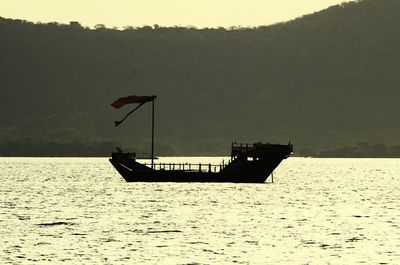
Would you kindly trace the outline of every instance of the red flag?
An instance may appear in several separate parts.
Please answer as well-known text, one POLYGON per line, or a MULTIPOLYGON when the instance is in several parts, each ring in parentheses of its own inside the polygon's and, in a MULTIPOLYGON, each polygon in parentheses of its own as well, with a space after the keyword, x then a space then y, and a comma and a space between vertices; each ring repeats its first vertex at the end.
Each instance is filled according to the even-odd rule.
POLYGON ((120 108, 126 104, 139 103, 145 103, 153 100, 157 97, 155 96, 139 96, 131 95, 133 96, 123 97, 118 99, 111 104, 114 108, 120 108))

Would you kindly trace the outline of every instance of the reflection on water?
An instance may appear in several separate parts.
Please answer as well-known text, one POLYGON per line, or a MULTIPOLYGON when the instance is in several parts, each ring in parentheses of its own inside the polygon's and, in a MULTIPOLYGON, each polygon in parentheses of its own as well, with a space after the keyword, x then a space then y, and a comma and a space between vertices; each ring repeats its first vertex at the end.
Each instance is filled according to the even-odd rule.
MULTIPOLYGON (((398 264, 400 260, 400 191, 400 159, 320 159, 290 158, 284 161, 274 174, 275 184, 187 183, 125 183, 105 158, 0 158, 1 183, 0 188, 0 264, 72 263, 91 264, 206 264, 227 263, 250 264, 282 263, 297 264, 352 264, 356 263, 377 264, 398 264)), ((159 162, 197 162, 208 163, 211 159, 203 158, 171 159, 163 158, 159 162)), ((217 164, 223 159, 212 158, 217 164)))

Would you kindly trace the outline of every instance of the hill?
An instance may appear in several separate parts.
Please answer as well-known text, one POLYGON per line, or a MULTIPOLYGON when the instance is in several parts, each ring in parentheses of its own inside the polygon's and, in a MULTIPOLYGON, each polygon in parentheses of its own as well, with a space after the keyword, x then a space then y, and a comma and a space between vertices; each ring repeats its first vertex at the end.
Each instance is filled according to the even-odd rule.
POLYGON ((340 5, 284 23, 257 28, 207 29, 150 26, 120 30, 108 29, 101 26, 94 30, 87 29, 74 22, 70 25, 50 24, 36 24, 20 20, 0 19, 0 85, 1 151, 3 156, 15 150, 14 155, 29 154, 86 155, 85 150, 90 154, 106 155, 115 144, 147 151, 150 132, 150 106, 145 106, 131 119, 116 129, 111 124, 130 109, 115 111, 109 105, 115 98, 133 94, 158 95, 156 103, 156 153, 174 155, 226 154, 232 141, 247 141, 294 142, 296 150, 306 149, 321 150, 362 142, 398 143, 400 132, 399 116, 400 52, 400 0, 365 0, 359 2, 340 5))

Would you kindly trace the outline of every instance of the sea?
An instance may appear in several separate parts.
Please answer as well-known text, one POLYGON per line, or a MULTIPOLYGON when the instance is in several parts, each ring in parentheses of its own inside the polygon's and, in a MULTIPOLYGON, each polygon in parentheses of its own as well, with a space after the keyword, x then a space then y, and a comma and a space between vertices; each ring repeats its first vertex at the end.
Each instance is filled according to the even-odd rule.
MULTIPOLYGON (((274 173, 274 184, 269 177, 264 184, 200 183, 126 183, 109 163, 107 158, 0 158, 0 264, 346 264, 400 264, 400 159, 325 159, 292 157, 283 161, 274 173)), ((220 163, 224 157, 161 157, 158 162, 220 163)))

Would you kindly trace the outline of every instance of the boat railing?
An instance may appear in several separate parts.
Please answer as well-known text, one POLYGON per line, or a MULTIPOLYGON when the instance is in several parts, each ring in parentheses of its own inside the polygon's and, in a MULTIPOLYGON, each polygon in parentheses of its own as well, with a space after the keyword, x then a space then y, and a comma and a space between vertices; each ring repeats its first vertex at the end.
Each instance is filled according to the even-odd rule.
MULTIPOLYGON (((222 163, 218 164, 219 165, 215 164, 207 163, 209 164, 199 163, 154 163, 152 167, 156 170, 160 170, 179 171, 183 171, 204 172, 218 172, 224 169, 230 162, 226 163, 223 160, 222 163)), ((151 163, 144 163, 145 166, 151 167, 151 163)))

